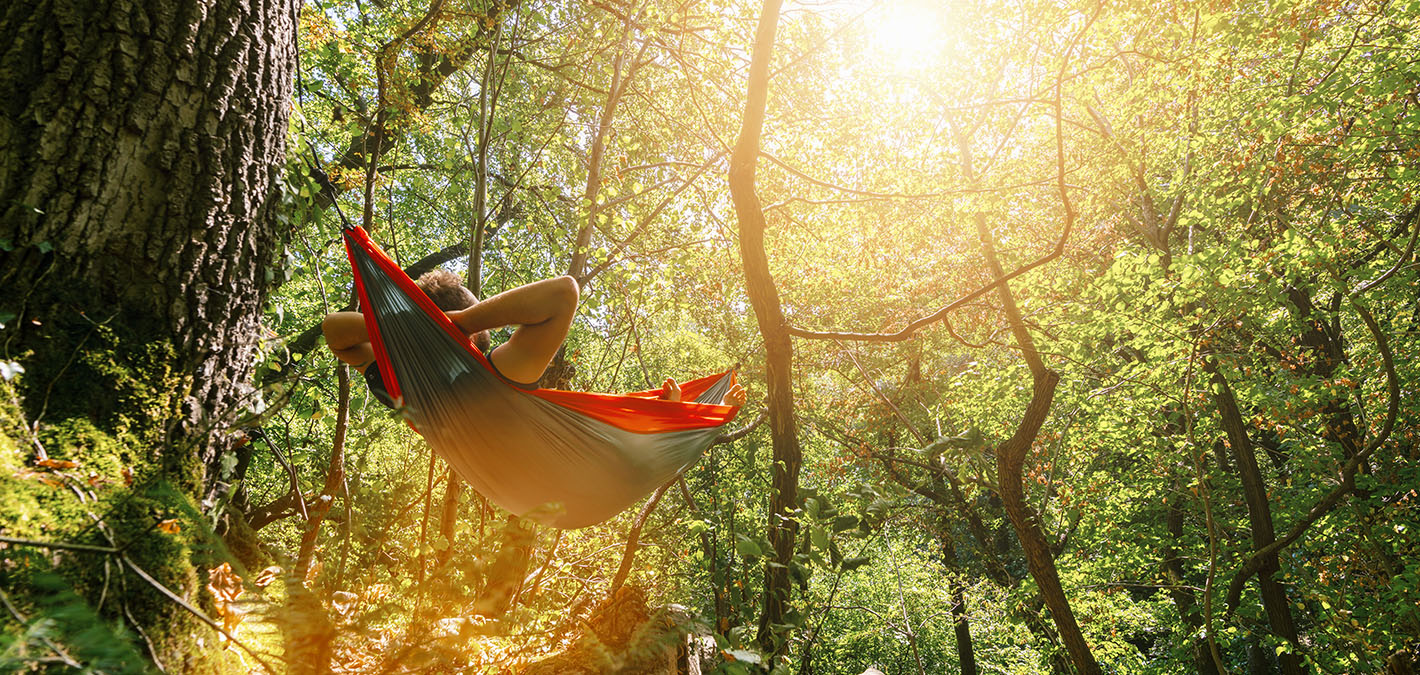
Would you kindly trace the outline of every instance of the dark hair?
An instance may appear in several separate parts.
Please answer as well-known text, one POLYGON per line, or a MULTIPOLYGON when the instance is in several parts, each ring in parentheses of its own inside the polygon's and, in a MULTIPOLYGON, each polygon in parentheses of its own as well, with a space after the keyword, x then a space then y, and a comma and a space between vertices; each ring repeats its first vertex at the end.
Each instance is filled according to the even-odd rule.
MULTIPOLYGON (((460 310, 477 304, 478 299, 463 283, 458 274, 442 269, 436 269, 420 276, 416 284, 441 310, 448 311, 460 310)), ((488 330, 483 330, 471 336, 474 343, 481 351, 487 353, 491 345, 488 330)))

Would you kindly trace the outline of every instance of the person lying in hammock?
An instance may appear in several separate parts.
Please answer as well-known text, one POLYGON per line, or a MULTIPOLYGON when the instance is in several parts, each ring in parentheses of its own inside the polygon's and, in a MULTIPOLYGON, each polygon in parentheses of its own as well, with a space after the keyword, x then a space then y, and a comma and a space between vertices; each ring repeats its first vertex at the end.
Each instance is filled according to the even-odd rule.
MULTIPOLYGON (((534 282, 479 301, 455 273, 440 269, 422 275, 415 283, 470 339, 487 357, 500 376, 522 388, 535 390, 538 381, 565 340, 578 304, 579 288, 574 278, 565 276, 534 282), (488 331, 510 325, 518 326, 506 342, 488 352, 491 345, 488 331)), ((373 349, 363 316, 360 312, 333 312, 325 317, 322 328, 328 346, 339 359, 355 367, 364 377, 371 391, 382 404, 392 408, 396 405, 388 392, 373 349)), ((722 399, 724 405, 743 406, 746 400, 745 390, 737 383, 722 399)), ((667 378, 662 387, 662 399, 679 401, 681 392, 674 379, 667 378)))

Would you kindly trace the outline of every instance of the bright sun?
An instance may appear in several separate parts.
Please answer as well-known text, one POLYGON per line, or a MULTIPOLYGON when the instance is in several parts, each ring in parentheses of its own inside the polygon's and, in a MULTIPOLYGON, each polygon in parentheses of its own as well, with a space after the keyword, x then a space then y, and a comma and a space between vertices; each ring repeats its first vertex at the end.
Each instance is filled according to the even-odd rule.
POLYGON ((890 0, 884 3, 881 9, 870 14, 874 47, 900 70, 912 70, 940 65, 947 39, 945 3, 919 0, 890 0))

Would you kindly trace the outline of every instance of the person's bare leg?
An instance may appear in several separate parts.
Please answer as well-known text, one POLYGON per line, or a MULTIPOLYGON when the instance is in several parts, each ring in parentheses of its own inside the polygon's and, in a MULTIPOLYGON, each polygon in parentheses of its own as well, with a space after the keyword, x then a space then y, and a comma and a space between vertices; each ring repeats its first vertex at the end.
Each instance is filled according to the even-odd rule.
POLYGON ((456 325, 467 334, 509 325, 519 325, 507 342, 492 351, 489 358, 505 377, 520 382, 533 382, 539 379, 566 337, 576 310, 579 292, 578 285, 572 277, 564 276, 522 286, 494 296, 465 309, 447 313, 456 325))
MULTIPOLYGON (((729 406, 742 407, 747 399, 747 394, 742 386, 736 382, 723 397, 719 404, 729 406)), ((660 399, 678 402, 682 400, 682 391, 678 383, 672 378, 667 378, 663 383, 660 399)))

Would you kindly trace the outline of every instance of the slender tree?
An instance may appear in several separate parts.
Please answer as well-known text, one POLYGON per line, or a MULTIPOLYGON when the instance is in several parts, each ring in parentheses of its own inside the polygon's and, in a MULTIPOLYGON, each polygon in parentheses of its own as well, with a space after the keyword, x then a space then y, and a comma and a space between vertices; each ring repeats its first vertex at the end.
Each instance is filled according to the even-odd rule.
POLYGON ((768 388, 768 402, 774 464, 768 531, 775 564, 765 567, 764 604, 756 640, 766 652, 778 651, 778 629, 787 611, 790 589, 788 567, 792 561, 797 526, 789 512, 797 505, 798 481, 802 458, 797 436, 792 387, 792 344, 778 294, 769 266, 764 244, 766 221, 756 190, 755 175, 768 95, 769 74, 781 1, 766 0, 756 31, 741 130, 730 161, 729 185, 740 227, 740 249, 744 264, 748 294, 765 341, 768 388))

